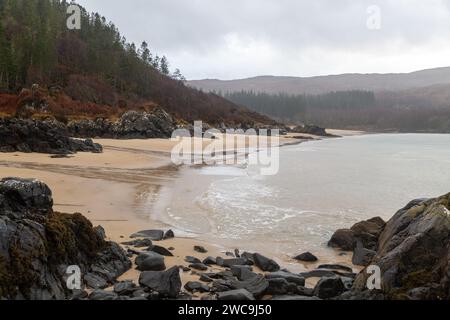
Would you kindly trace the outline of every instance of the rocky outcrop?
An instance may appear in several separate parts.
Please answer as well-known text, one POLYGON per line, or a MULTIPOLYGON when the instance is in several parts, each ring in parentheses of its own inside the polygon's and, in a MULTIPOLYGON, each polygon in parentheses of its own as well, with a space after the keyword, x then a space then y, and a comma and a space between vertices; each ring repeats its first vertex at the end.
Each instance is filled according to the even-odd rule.
MULTIPOLYGON (((376 217, 371 219, 357 223, 349 229, 340 229, 335 232, 328 243, 329 246, 346 251, 353 251, 358 257, 355 261, 365 261, 361 256, 371 255, 369 251, 374 252, 378 247, 378 239, 386 224, 380 217, 376 217)), ((354 263, 358 265, 362 263, 354 263)))
POLYGON ((15 118, 9 119, 0 119, 0 152, 33 152, 53 154, 68 154, 78 152, 90 152, 99 153, 103 151, 101 145, 95 143, 90 139, 84 140, 74 139, 70 137, 66 127, 63 123, 51 119, 45 120, 19 119, 15 118))
POLYGON ((113 122, 107 119, 101 118, 94 120, 85 120, 68 123, 68 130, 73 136, 82 138, 95 137, 121 139, 134 139, 157 138, 166 138, 171 137, 172 133, 176 128, 176 124, 173 118, 166 112, 160 108, 156 108, 150 112, 129 111, 123 114, 117 122, 113 122))
POLYGON ((369 263, 379 267, 381 271, 381 290, 368 290, 367 281, 372 274, 363 270, 356 278, 352 291, 344 295, 344 299, 378 299, 382 298, 389 299, 450 299, 450 194, 438 198, 426 200, 415 200, 399 211, 389 220, 378 238, 378 247, 374 256, 369 263))
POLYGON ((83 281, 98 286, 112 285, 115 279, 131 267, 131 262, 126 256, 124 251, 115 243, 105 241, 101 228, 93 228, 92 224, 80 214, 69 215, 52 211, 53 201, 51 191, 44 183, 34 180, 27 180, 15 178, 5 178, 0 181, 0 299, 31 299, 42 300, 70 298, 73 293, 66 284, 68 267, 73 266, 80 268, 83 281))
POLYGON ((330 137, 333 135, 328 134, 325 129, 315 125, 305 125, 301 126, 298 126, 292 129, 292 132, 306 134, 316 135, 317 136, 330 137))

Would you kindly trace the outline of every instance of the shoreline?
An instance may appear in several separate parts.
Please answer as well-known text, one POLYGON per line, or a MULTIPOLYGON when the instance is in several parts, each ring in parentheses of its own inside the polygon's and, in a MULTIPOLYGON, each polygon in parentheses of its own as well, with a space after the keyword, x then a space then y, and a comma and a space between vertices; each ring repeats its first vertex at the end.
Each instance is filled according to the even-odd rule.
MULTIPOLYGON (((175 142, 165 139, 137 140, 119 140, 98 139, 94 141, 104 145, 103 154, 78 153, 68 158, 53 158, 48 155, 34 153, 30 154, 18 153, 0 154, 0 176, 15 176, 23 178, 35 178, 44 182, 53 190, 56 211, 72 213, 79 212, 89 219, 94 226, 99 225, 104 227, 108 240, 120 243, 126 241, 130 235, 140 230, 151 229, 169 229, 170 225, 154 217, 154 213, 149 210, 161 195, 161 190, 165 188, 169 189, 173 187, 173 182, 180 178, 180 169, 170 163, 170 151, 175 142)), ((185 256, 193 255, 193 245, 201 245, 207 248, 210 254, 219 256, 228 250, 232 251, 236 248, 228 248, 212 241, 204 241, 199 235, 185 236, 183 232, 168 242, 175 248, 174 253, 176 257, 167 259, 168 267, 182 264, 185 256)), ((280 146, 309 141, 282 137, 280 146)), ((136 278, 138 273, 133 269, 120 278, 136 278)), ((304 264, 304 271, 314 268, 315 264, 304 264)), ((183 275, 184 281, 191 281, 193 276, 183 275)), ((282 257, 273 257, 285 264, 286 260, 282 257)))

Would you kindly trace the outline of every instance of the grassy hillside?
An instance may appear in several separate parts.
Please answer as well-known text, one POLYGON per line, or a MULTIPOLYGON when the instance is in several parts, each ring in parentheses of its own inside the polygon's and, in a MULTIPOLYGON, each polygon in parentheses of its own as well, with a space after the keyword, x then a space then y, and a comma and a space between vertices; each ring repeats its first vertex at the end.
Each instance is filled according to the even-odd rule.
POLYGON ((238 123, 271 123, 270 119, 236 105, 218 96, 210 94, 185 86, 180 73, 170 74, 168 58, 157 56, 145 42, 139 46, 127 42, 114 25, 99 14, 91 14, 82 9, 81 30, 69 30, 66 26, 68 4, 64 1, 48 0, 0 0, 0 113, 8 114, 21 107, 30 99, 41 99, 50 110, 72 116, 97 116, 102 115, 113 116, 123 110, 161 106, 177 117, 190 121, 201 119, 212 124, 224 122, 229 124, 238 123), (37 98, 35 90, 28 90, 35 84, 39 84, 39 92, 37 98))

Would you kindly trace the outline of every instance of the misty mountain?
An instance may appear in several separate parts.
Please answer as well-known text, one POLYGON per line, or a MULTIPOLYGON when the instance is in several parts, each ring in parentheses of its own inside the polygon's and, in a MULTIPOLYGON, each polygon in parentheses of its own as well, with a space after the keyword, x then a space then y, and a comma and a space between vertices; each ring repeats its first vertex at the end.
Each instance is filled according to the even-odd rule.
POLYGON ((441 84, 450 84, 450 67, 430 69, 409 73, 387 74, 348 74, 312 77, 293 77, 271 76, 261 76, 247 79, 229 80, 224 80, 210 79, 189 81, 188 84, 193 87, 207 91, 227 92, 246 91, 262 92, 275 94, 279 93, 298 94, 319 94, 337 91, 365 90, 374 92, 387 91, 398 91, 431 86, 441 84))

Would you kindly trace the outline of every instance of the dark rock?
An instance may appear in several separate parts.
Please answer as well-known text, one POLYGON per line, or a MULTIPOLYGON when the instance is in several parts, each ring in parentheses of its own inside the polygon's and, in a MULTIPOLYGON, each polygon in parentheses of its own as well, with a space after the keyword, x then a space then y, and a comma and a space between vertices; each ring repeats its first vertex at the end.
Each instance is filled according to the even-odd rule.
POLYGON ((338 229, 332 236, 332 237, 328 243, 328 246, 335 248, 341 249, 347 251, 351 251, 355 248, 356 244, 356 240, 355 235, 353 231, 349 229, 338 229))
POLYGON ((0 299, 62 300, 71 298, 73 293, 67 290, 68 266, 77 265, 80 269, 81 273, 93 287, 105 287, 114 283, 116 278, 128 270, 131 266, 131 261, 126 257, 126 253, 115 243, 105 241, 88 220, 80 214, 65 214, 52 211, 53 202, 50 189, 44 183, 34 180, 27 180, 15 178, 7 178, 0 181, 0 299))
POLYGON ((375 257, 376 253, 375 251, 367 249, 363 247, 361 242, 359 241, 358 240, 358 244, 354 251, 352 259, 352 263, 355 265, 361 266, 365 266, 369 265, 373 258, 375 257))
POLYGON ((275 295, 284 295, 288 293, 289 291, 289 284, 285 279, 281 278, 269 278, 268 281, 269 285, 266 291, 266 294, 275 295))
POLYGON ((305 252, 293 258, 296 260, 306 262, 314 262, 318 261, 318 258, 311 253, 309 252, 305 252))
POLYGON ((198 258, 190 256, 186 256, 185 259, 186 262, 189 263, 202 263, 201 260, 198 259, 198 258))
POLYGON ((341 294, 345 291, 345 287, 340 277, 323 277, 317 284, 314 289, 314 294, 320 298, 323 299, 327 299, 335 297, 341 294))
POLYGON ((376 217, 368 220, 357 223, 350 228, 354 233, 355 237, 357 241, 361 242, 363 248, 366 248, 370 250, 377 250, 378 244, 378 239, 386 224, 380 217, 376 217))
POLYGON ((163 256, 173 256, 173 254, 167 249, 161 246, 155 245, 154 245, 149 248, 150 252, 151 251, 159 254, 163 256))
POLYGON ((244 258, 234 258, 230 259, 219 259, 221 260, 217 259, 217 263, 221 266, 225 267, 229 267, 237 265, 248 265, 248 260, 244 258), (220 262, 220 264, 218 263, 220 262))
POLYGON ((218 293, 218 300, 223 300, 240 301, 244 301, 249 300, 247 301, 255 300, 255 299, 251 293, 244 289, 236 289, 238 290, 234 290, 223 292, 218 293))
POLYGON ((154 241, 159 241, 163 240, 164 236, 164 232, 161 230, 142 230, 144 231, 140 231, 130 236, 130 238, 146 238, 150 239, 154 241))
POLYGON ((216 260, 216 264, 220 266, 223 266, 224 262, 224 259, 221 257, 217 257, 216 260))
POLYGON ((338 264, 323 264, 318 266, 318 269, 326 269, 337 270, 341 270, 343 271, 352 273, 353 271, 354 270, 350 267, 338 264))
POLYGON ((116 300, 118 297, 119 296, 115 293, 114 292, 97 289, 90 294, 89 297, 90 300, 98 300, 102 301, 111 300, 116 300))
POLYGON ((213 279, 208 276, 208 275, 203 273, 203 274, 200 275, 200 279, 199 280, 203 282, 207 282, 208 283, 213 282, 213 279))
POLYGON ((326 131, 326 129, 320 127, 315 125, 305 125, 301 126, 298 126, 291 130, 296 133, 309 134, 319 136, 327 137, 333 135, 329 135, 326 131))
POLYGON ((237 277, 239 280, 244 281, 248 280, 256 276, 257 274, 251 271, 250 269, 242 268, 240 271, 240 272, 237 277))
POLYGON ((209 290, 211 289, 207 286, 199 282, 190 281, 186 283, 184 287, 187 291, 194 292, 198 292, 203 293, 211 291, 209 290))
POLYGON ((305 284, 305 278, 302 277, 296 274, 291 273, 283 271, 277 271, 279 272, 275 272, 267 274, 266 273, 266 278, 269 279, 274 279, 279 278, 284 279, 288 282, 290 283, 294 283, 299 286, 304 286, 305 284))
POLYGON ((114 286, 114 292, 118 294, 119 295, 129 295, 136 291, 136 285, 131 281, 125 281, 117 283, 114 286))
POLYGON ((208 270, 208 267, 205 265, 201 263, 192 263, 194 264, 190 264, 189 267, 193 269, 201 271, 205 271, 208 270))
MULTIPOLYGON (((224 270, 226 271, 223 271, 215 273, 215 277, 217 278, 228 279, 235 279, 232 272, 228 270, 224 270)), ((214 277, 212 274, 211 277, 214 277)))
POLYGON ((241 277, 243 272, 248 271, 252 272, 252 267, 250 266, 244 265, 233 265, 232 267, 231 265, 231 270, 232 274, 238 278, 238 279, 242 280, 241 277))
POLYGON ((206 265, 213 265, 217 264, 217 262, 216 258, 210 256, 206 258, 205 258, 202 263, 206 265))
POLYGON ((381 218, 378 217, 357 223, 349 229, 341 229, 336 231, 329 242, 328 245, 332 247, 341 249, 347 251, 351 251, 355 248, 358 241, 362 243, 363 247, 372 250, 376 250, 378 246, 378 239, 385 226, 385 222, 381 218))
POLYGON ((300 273, 299 276, 306 278, 305 279, 317 277, 319 278, 324 277, 332 277, 339 276, 353 278, 357 275, 353 273, 348 273, 330 270, 320 269, 300 273))
POLYGON ((67 154, 77 152, 90 152, 99 153, 103 151, 101 145, 94 143, 91 139, 83 140, 75 139, 71 138, 64 123, 49 119, 45 120, 19 119, 16 118, 10 119, 1 118, 0 123, 0 152, 34 152, 52 154, 67 154))
POLYGON ((178 267, 173 267, 166 271, 150 271, 142 272, 139 279, 139 284, 144 287, 148 288, 159 293, 163 297, 175 298, 179 295, 182 285, 178 267))
POLYGON ((99 237, 104 240, 106 239, 106 233, 105 229, 101 226, 98 226, 94 228, 94 230, 99 237))
POLYGON ((156 253, 152 252, 144 252, 146 253, 142 253, 137 257, 135 262, 138 268, 138 270, 143 271, 161 271, 166 269, 166 267, 164 261, 164 257, 156 253))
POLYGON ((132 297, 137 298, 142 298, 147 299, 149 297, 149 293, 145 292, 143 289, 139 289, 132 292, 132 297))
POLYGON ((69 123, 67 127, 71 134, 78 137, 96 137, 120 139, 135 139, 158 138, 166 138, 171 137, 172 132, 176 129, 176 124, 172 117, 166 112, 159 107, 149 112, 128 111, 122 115, 120 119, 116 122, 112 122, 107 119, 85 120, 69 123))
POLYGON ((168 230, 164 235, 163 239, 165 240, 174 238, 175 236, 174 232, 172 230, 168 230))
POLYGON ((208 252, 204 247, 200 246, 194 246, 194 250, 199 253, 206 253, 208 252))
POLYGON ((250 265, 254 265, 254 255, 252 253, 246 252, 244 252, 241 254, 241 258, 244 258, 249 262, 246 264, 250 265))
POLYGON ((255 276, 243 281, 238 281, 234 280, 230 281, 230 287, 233 289, 245 289, 253 295, 253 296, 258 297, 262 296, 269 286, 269 282, 268 281, 264 276, 259 274, 255 274, 255 276))
POLYGON ((122 245, 126 245, 133 246, 137 248, 148 247, 152 246, 152 240, 147 238, 143 239, 139 239, 126 242, 123 242, 122 245))
MULTIPOLYGON (((5 195, 7 199, 10 199, 9 204, 11 207, 10 213, 15 212, 18 206, 22 206, 26 209, 34 209, 44 214, 48 213, 52 208, 53 204, 52 193, 48 186, 41 181, 28 179, 16 178, 4 178, 0 180, 1 192, 5 195)), ((24 217, 21 213, 14 217, 18 218, 24 217)))
MULTIPOLYGON (((420 295, 426 291, 425 295, 432 299, 450 299, 450 276, 448 272, 450 268, 449 259, 450 253, 449 249, 450 245, 450 193, 438 198, 426 200, 422 199, 414 200, 394 215, 386 224, 378 240, 378 248, 375 256, 369 264, 379 266, 381 273, 381 284, 383 296, 389 299, 408 299, 411 293, 420 295)), ((380 293, 375 290, 367 290, 367 280, 372 274, 364 270, 356 277, 352 292, 358 297, 375 296, 380 293)))
POLYGON ((254 260, 256 266, 262 270, 262 271, 275 272, 280 270, 280 266, 273 260, 263 256, 257 253, 256 252, 253 256, 254 260))
POLYGON ((231 257, 235 258, 235 257, 234 253, 230 252, 225 252, 225 254, 227 257, 231 257))
POLYGON ((108 287, 109 285, 107 280, 106 280, 101 276, 97 274, 89 273, 88 273, 84 276, 84 280, 86 284, 89 288, 96 289, 104 289, 108 287))
POLYGON ((235 257, 240 258, 240 254, 239 249, 235 249, 234 252, 235 257))

